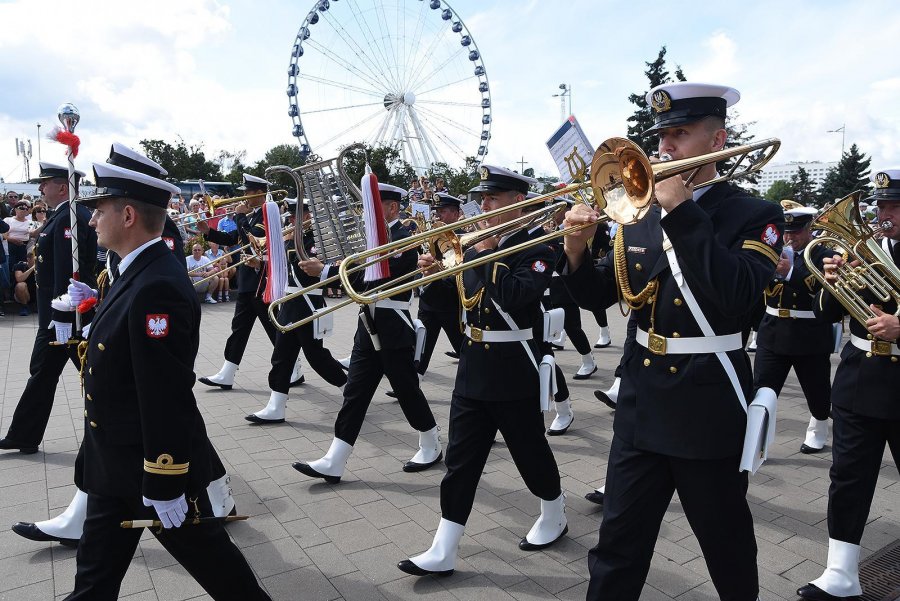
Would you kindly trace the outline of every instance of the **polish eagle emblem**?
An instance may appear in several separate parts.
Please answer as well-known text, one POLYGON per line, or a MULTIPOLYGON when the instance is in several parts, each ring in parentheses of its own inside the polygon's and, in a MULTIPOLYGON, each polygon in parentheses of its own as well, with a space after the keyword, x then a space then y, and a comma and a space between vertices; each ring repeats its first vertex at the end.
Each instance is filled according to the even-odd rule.
POLYGON ((161 338, 168 335, 169 327, 169 318, 168 314, 151 314, 146 316, 146 332, 149 337, 154 338, 161 338))

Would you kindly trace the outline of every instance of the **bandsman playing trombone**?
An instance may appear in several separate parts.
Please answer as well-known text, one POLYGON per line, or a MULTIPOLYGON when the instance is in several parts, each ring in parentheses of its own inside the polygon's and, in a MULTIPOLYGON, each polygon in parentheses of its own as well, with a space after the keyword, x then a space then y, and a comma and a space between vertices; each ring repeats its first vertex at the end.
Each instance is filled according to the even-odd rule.
MULTIPOLYGON (((538 244, 432 284, 456 287, 462 301, 465 340, 461 346, 460 360, 452 398, 445 474, 440 490, 441 518, 430 549, 398 564, 399 569, 412 575, 449 574, 455 570, 459 544, 474 502, 477 487, 498 429, 529 491, 540 499, 541 515, 518 546, 525 551, 545 548, 560 539, 568 530, 558 467, 545 435, 539 371, 542 362, 543 316, 540 303, 553 271, 554 254, 545 244, 538 244)), ((480 168, 481 182, 475 191, 480 192, 484 211, 508 206, 525 199, 531 180, 503 168, 484 165, 480 168)), ((466 251, 464 262, 489 255, 530 239, 526 226, 506 235, 487 237, 466 251)), ((485 226, 494 226, 523 215, 520 208, 487 219, 485 226)), ((435 258, 428 254, 420 256, 419 266, 428 273, 436 272, 435 258)))
MULTIPOLYGON (((598 543, 589 553, 588 600, 638 601, 646 578, 663 517, 676 490, 685 514, 698 539, 714 586, 723 601, 756 601, 759 591, 753 519, 746 499, 748 474, 738 471, 747 421, 746 405, 753 396, 750 361, 743 349, 742 333, 749 331, 748 312, 760 301, 763 289, 774 273, 782 245, 783 216, 779 206, 752 197, 726 182, 696 188, 688 182, 691 170, 657 182, 654 192, 659 205, 651 207, 645 219, 619 229, 614 250, 594 268, 587 245, 595 228, 582 229, 565 238, 568 274, 562 278, 582 308, 607 307, 616 303, 619 292, 635 312, 637 321, 636 345, 625 355, 607 472, 603 514, 598 543)), ((655 124, 644 135, 658 135, 658 154, 681 160, 721 150, 726 143, 725 108, 737 102, 740 93, 726 86, 675 82, 654 88, 645 97, 655 113, 655 124)), ((567 214, 566 225, 582 225, 598 218, 597 213, 582 203, 567 214)), ((717 177, 714 160, 701 165, 694 180, 701 184, 717 177)))

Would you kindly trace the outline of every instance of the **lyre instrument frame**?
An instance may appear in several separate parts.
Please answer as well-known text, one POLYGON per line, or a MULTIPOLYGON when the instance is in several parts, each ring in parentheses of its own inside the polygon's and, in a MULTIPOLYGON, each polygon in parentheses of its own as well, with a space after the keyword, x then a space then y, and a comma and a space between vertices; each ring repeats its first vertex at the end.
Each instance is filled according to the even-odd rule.
POLYGON ((304 187, 303 181, 297 172, 293 169, 284 165, 269 166, 265 171, 266 179, 268 179, 270 175, 280 173, 288 175, 294 182, 296 190, 295 224, 302 224, 302 227, 294 227, 294 243, 295 251, 302 260, 306 261, 310 258, 305 251, 303 240, 303 235, 306 230, 306 226, 302 218, 303 209, 304 187))

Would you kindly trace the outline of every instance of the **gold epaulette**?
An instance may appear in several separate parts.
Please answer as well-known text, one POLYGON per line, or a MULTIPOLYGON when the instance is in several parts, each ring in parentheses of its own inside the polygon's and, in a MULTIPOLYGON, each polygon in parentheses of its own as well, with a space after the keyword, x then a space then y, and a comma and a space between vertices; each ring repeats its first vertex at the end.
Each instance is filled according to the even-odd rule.
POLYGON ((168 454, 161 454, 154 463, 144 459, 144 471, 152 474, 161 475, 167 475, 171 476, 188 474, 189 463, 177 464, 173 462, 174 460, 172 456, 168 454))
POLYGON ((780 258, 773 248, 763 242, 754 240, 745 240, 742 245, 742 249, 756 251, 768 258, 776 265, 778 264, 780 258))

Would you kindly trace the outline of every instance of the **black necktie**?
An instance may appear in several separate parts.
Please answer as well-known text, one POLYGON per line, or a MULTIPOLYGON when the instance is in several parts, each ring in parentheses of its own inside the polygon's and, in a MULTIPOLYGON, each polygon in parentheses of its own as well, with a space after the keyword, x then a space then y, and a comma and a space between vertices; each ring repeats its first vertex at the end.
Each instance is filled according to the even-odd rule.
POLYGON ((120 280, 120 276, 119 265, 118 262, 112 269, 112 281, 111 285, 112 285, 116 283, 120 280))

